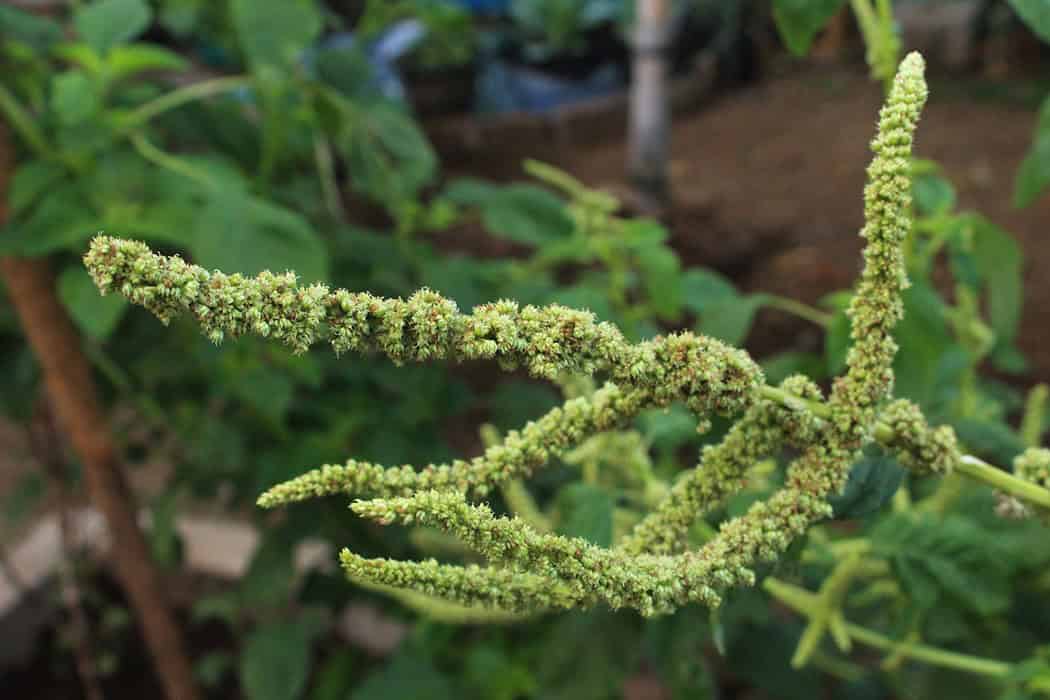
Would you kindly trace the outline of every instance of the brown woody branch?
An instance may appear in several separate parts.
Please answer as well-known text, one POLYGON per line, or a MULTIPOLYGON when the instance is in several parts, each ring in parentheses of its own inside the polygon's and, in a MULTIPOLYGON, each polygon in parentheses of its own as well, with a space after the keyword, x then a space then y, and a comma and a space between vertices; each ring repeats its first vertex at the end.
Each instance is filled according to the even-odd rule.
MULTIPOLYGON (((78 334, 55 292, 55 280, 47 260, 0 257, 0 274, 27 338, 41 367, 49 402, 82 465, 89 498, 105 518, 112 537, 112 553, 117 575, 135 612, 166 696, 171 700, 195 700, 199 697, 181 635, 167 601, 159 572, 151 558, 146 541, 138 525, 133 498, 120 470, 119 458, 102 409, 99 403, 90 367, 81 347, 78 334)), ((7 219, 7 187, 13 167, 13 151, 5 126, 0 123, 0 224, 7 219)))

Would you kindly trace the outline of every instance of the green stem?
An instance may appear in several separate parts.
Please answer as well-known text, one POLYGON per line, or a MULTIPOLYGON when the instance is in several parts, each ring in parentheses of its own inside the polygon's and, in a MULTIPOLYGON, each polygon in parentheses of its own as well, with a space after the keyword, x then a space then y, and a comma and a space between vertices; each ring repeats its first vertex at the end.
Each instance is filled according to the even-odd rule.
MULTIPOLYGON (((1044 508, 1050 508, 1050 491, 1030 482, 1024 480, 970 455, 964 455, 954 466, 956 472, 991 486, 999 490, 1044 508)), ((831 409, 826 404, 801 398, 775 387, 763 386, 760 390, 761 396, 793 410, 809 411, 820 418, 831 418, 831 409)), ((896 436, 892 427, 877 420, 872 433, 876 441, 882 444, 891 444, 896 436)))
MULTIPOLYGON (((844 627, 850 638, 866 645, 930 664, 976 674, 999 678, 1003 678, 1009 674, 1013 668, 1011 664, 990 659, 953 652, 918 643, 899 642, 867 628, 847 622, 844 627)), ((768 577, 762 585, 773 597, 794 610, 808 617, 818 609, 818 596, 802 588, 768 577)))
POLYGON ((250 78, 246 76, 230 76, 202 81, 175 90, 152 100, 138 107, 127 116, 123 125, 127 129, 133 129, 166 112, 191 102, 207 97, 232 91, 250 84, 250 78))
POLYGON ((953 652, 918 643, 901 643, 868 629, 852 623, 846 623, 846 629, 852 638, 866 645, 900 654, 915 660, 947 668, 998 678, 1006 677, 1012 670, 1011 664, 980 657, 953 652))
POLYGON ((1041 443, 1042 436, 1044 431, 1044 420, 1048 396, 1050 389, 1045 383, 1040 383, 1031 389, 1027 397, 1020 429, 1020 433, 1026 447, 1038 447, 1041 443))
POLYGON ((157 165, 194 180, 208 187, 213 187, 215 183, 208 175, 184 160, 170 154, 155 146, 140 132, 136 132, 130 135, 130 140, 136 150, 144 159, 157 165))
POLYGON ((766 306, 792 314, 809 321, 819 326, 826 328, 830 325, 833 315, 815 308, 791 298, 774 295, 766 295, 765 300, 766 306))
POLYGON ((27 144, 34 151, 41 157, 48 158, 54 155, 43 134, 29 113, 12 93, 4 86, 0 84, 0 110, 8 122, 27 144))

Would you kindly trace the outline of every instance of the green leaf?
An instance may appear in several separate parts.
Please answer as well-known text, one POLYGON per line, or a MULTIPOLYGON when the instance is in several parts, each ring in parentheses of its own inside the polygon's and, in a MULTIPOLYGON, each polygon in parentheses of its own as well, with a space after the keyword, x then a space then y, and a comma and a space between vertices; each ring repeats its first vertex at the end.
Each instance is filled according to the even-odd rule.
POLYGON ((50 19, 35 15, 15 7, 0 5, 0 27, 6 41, 17 41, 29 46, 38 51, 45 51, 52 45, 62 40, 63 34, 61 25, 50 19))
POLYGON ((954 344, 945 321, 945 307, 943 301, 929 285, 915 278, 903 295, 905 312, 904 317, 897 325, 894 335, 901 349, 894 358, 895 387, 899 395, 923 403, 929 400, 935 388, 939 361, 954 344))
MULTIPOLYGON (((1015 207, 1022 208, 1029 206, 1041 195, 1050 182, 1050 128, 1040 125, 1031 146, 1016 174, 1013 198, 1015 207)), ((1050 97, 1044 105, 1044 111, 1050 104, 1050 97)))
POLYGON ((736 298, 738 294, 732 283, 719 273, 708 269, 695 267, 685 270, 682 274, 680 280, 682 286, 683 304, 686 308, 695 313, 703 313, 706 308, 714 304, 730 299, 736 298))
POLYGON ((240 597, 242 602, 251 607, 278 606, 287 602, 295 580, 295 575, 292 557, 292 545, 287 537, 271 534, 264 539, 255 552, 248 570, 240 582, 240 597))
POLYGON ((149 5, 143 0, 97 0, 81 5, 74 13, 73 23, 80 37, 97 50, 100 54, 104 54, 117 45, 128 41, 138 36, 149 26, 151 19, 151 11, 149 5))
POLYGON ((34 257, 81 244, 98 231, 98 217, 75 183, 67 182, 48 193, 26 218, 19 222, 10 222, 0 233, 0 253, 34 257))
POLYGON ((227 651, 214 651, 204 654, 194 665, 194 677, 204 686, 208 688, 216 688, 235 665, 233 655, 227 651))
POLYGON ((482 697, 488 700, 516 700, 523 697, 532 697, 536 689, 536 679, 525 665, 516 662, 500 649, 477 645, 467 655, 465 667, 466 681, 476 693, 476 697, 482 697))
POLYGON ((100 341, 106 340, 112 333, 128 308, 126 298, 115 292, 102 297, 86 270, 81 265, 73 265, 64 270, 58 280, 58 293, 61 300, 80 329, 93 338, 100 341))
POLYGON ((561 516, 558 529, 561 534, 572 537, 580 537, 597 545, 607 547, 612 543, 614 500, 605 490, 583 482, 572 484, 561 491, 558 497, 558 509, 561 516))
POLYGON ((643 220, 625 223, 624 236, 640 237, 639 229, 651 234, 646 242, 635 247, 638 268, 648 297, 648 301, 655 313, 666 320, 675 320, 680 313, 683 295, 679 259, 675 252, 662 242, 668 234, 663 227, 656 223, 643 220))
POLYGON ((327 246, 309 223, 299 214, 257 197, 224 188, 216 193, 201 213, 197 223, 198 229, 190 247, 197 262, 205 267, 251 275, 267 269, 278 273, 293 269, 304 283, 327 281, 329 264, 327 246))
POLYGON ((1050 43, 1050 3, 1046 0, 1009 0, 1010 5, 1035 34, 1045 42, 1050 43))
POLYGON ((814 353, 798 351, 786 351, 762 360, 761 364, 767 383, 775 386, 791 375, 802 374, 819 381, 826 376, 826 361, 819 355, 814 353))
POLYGON ((332 654, 325 662, 318 675, 313 691, 310 695, 310 700, 343 700, 349 696, 355 680, 355 671, 358 665, 353 653, 346 650, 340 650, 332 654))
POLYGON ((1027 544, 1015 544, 995 533, 987 531, 983 525, 962 515, 918 515, 913 511, 885 517, 871 532, 870 539, 876 553, 890 559, 904 588, 920 609, 929 609, 944 595, 981 615, 999 613, 1009 607, 1011 595, 1011 575, 1025 563, 1027 544))
POLYGON ((350 696, 351 700, 400 700, 410 698, 427 698, 427 700, 451 700, 460 696, 451 681, 436 669, 428 659, 406 652, 401 652, 387 665, 367 678, 363 684, 350 696))
POLYGON ((17 217, 34 204, 41 195, 53 188, 55 184, 62 180, 66 173, 64 168, 56 162, 49 160, 28 160, 19 165, 11 181, 8 196, 8 204, 12 216, 17 217))
POLYGON ((484 226, 492 235, 526 245, 539 246, 566 238, 573 231, 573 224, 566 213, 562 200, 544 189, 530 184, 513 184, 499 189, 482 204, 482 218, 484 226))
POLYGON ((146 43, 136 43, 128 45, 116 46, 105 59, 111 80, 120 80, 147 71, 182 71, 188 67, 189 63, 176 53, 162 46, 146 43))
POLYGON ((861 518, 877 512, 890 502, 903 480, 905 471, 893 458, 886 456, 862 457, 852 466, 848 481, 842 493, 829 498, 829 503, 833 506, 835 519, 861 518))
POLYGON ((1002 423, 989 420, 961 419, 951 423, 956 431, 960 440, 971 450, 978 455, 1002 464, 1010 464, 1016 456, 1024 450, 1025 446, 1021 438, 1008 426, 1002 423))
POLYGON ((83 72, 76 70, 71 70, 56 75, 52 81, 50 106, 56 115, 60 123, 66 126, 74 125, 84 121, 96 114, 100 106, 97 94, 90 80, 83 72))
POLYGON ((627 674, 634 668, 639 654, 640 640, 637 627, 629 616, 601 610, 586 612, 572 612, 560 615, 539 643, 538 657, 533 665, 541 689, 532 696, 546 700, 606 700, 623 697, 623 682, 627 674))
POLYGON ((242 50, 250 65, 256 68, 266 65, 280 67, 291 66, 303 51, 313 43, 322 29, 322 18, 314 0, 231 0, 230 11, 234 28, 242 50))
POLYGON ((912 186, 913 199, 918 212, 925 216, 934 216, 947 214, 954 209, 956 202, 956 192, 954 186, 945 178, 935 173, 923 173, 915 177, 912 186))
POLYGON ((765 294, 751 294, 708 304, 702 313, 696 331, 723 341, 731 345, 740 345, 746 340, 756 313, 765 302, 765 294))
POLYGON ((420 189, 432 181, 437 171, 437 158, 426 137, 412 118, 401 109, 386 103, 374 103, 361 108, 345 110, 337 143, 346 160, 354 187, 393 209, 409 200, 414 204, 420 189))
POLYGON ((997 336, 997 343, 1010 344, 1016 337, 1020 321, 1023 300, 1022 257, 1020 247, 1012 236, 983 217, 977 216, 974 221, 973 254, 978 271, 987 288, 988 308, 990 324, 997 336))
POLYGON ((500 188, 495 184, 475 178, 467 177, 451 180, 441 195, 456 204, 481 207, 490 198, 497 194, 500 188))
POLYGON ((246 697, 252 700, 294 700, 300 697, 305 689, 310 667, 310 633, 300 624, 293 621, 265 624, 248 637, 240 658, 240 682, 246 697))
POLYGON ((773 17, 781 37, 790 51, 797 56, 802 56, 807 53, 813 40, 817 34, 843 5, 846 0, 773 0, 773 17))
POLYGON ((276 426, 280 426, 291 404, 295 388, 291 378, 285 373, 259 366, 242 373, 238 373, 232 387, 234 395, 276 426))

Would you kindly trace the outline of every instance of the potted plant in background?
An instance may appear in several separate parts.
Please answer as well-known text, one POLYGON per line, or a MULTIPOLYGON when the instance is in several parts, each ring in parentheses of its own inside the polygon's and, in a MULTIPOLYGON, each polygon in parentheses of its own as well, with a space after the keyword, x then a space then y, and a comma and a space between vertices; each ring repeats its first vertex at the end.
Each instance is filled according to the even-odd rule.
POLYGON ((394 52, 408 101, 420 116, 432 116, 470 111, 474 102, 477 65, 478 34, 471 13, 460 5, 440 0, 369 0, 357 25, 357 30, 362 40, 385 43, 394 52))

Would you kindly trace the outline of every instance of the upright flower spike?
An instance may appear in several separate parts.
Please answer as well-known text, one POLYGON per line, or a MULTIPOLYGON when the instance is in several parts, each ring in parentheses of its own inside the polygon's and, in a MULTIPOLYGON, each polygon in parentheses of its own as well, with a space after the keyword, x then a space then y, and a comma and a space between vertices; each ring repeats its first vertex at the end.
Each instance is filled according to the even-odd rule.
POLYGON ((881 110, 877 135, 871 145, 874 157, 867 171, 867 184, 864 191, 865 223, 860 235, 867 240, 863 253, 864 266, 856 292, 848 309, 853 343, 847 355, 847 374, 835 386, 832 402, 846 409, 840 420, 853 422, 851 429, 859 445, 872 423, 876 405, 890 394, 893 382, 892 364, 897 346, 891 335, 893 327, 903 315, 902 291, 908 286, 902 247, 910 229, 911 152, 914 132, 928 93, 923 74, 925 65, 920 53, 912 52, 901 62, 886 104, 881 110))

